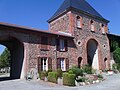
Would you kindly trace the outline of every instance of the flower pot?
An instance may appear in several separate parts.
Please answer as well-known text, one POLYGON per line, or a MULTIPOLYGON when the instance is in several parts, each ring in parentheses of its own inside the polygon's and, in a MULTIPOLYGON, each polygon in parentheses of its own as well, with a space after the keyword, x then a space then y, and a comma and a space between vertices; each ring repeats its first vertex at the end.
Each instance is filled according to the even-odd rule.
POLYGON ((109 73, 107 74, 112 75, 113 73, 113 71, 111 70, 107 72, 109 73))
POLYGON ((58 78, 57 82, 59 85, 63 85, 63 78, 58 78))

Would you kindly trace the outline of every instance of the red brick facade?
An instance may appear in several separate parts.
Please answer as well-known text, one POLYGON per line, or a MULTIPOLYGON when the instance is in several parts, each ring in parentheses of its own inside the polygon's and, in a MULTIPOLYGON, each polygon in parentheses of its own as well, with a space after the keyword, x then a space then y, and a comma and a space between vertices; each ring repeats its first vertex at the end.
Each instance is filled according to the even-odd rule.
MULTIPOLYGON (((0 40, 0 42, 5 41, 7 42, 10 40, 6 41, 6 38, 2 38, 5 37, 9 37, 7 38, 13 37, 20 41, 23 45, 24 49, 24 53, 23 51, 24 56, 22 65, 21 74, 20 78, 24 78, 28 72, 30 72, 36 70, 38 72, 42 70, 41 68, 45 69, 47 65, 48 68, 48 69, 57 70, 55 69, 60 68, 60 59, 64 59, 63 65, 65 61, 65 69, 64 68, 62 69, 66 70, 72 67, 73 65, 78 66, 83 66, 87 64, 88 64, 88 44, 89 40, 92 40, 96 42, 97 43, 98 55, 98 66, 99 70, 103 70, 107 68, 109 68, 110 60, 110 52, 109 41, 107 35, 102 33, 101 26, 101 24, 107 25, 107 22, 104 21, 93 17, 89 15, 86 15, 80 12, 71 10, 73 11, 69 11, 60 16, 56 19, 49 23, 49 31, 41 31, 34 29, 22 27, 6 24, 0 23, 0 37, 2 37, 0 40), (63 46, 62 47, 62 51, 58 50, 58 46, 60 42, 57 41, 62 39, 63 40, 65 40, 65 42, 60 41, 65 45, 65 50, 63 46), (79 16, 81 21, 80 20, 81 28, 78 28, 77 25, 77 16, 79 16), (94 26, 95 30, 93 31, 91 31, 91 27, 90 23, 92 19, 94 26), (44 62, 45 64, 45 67, 41 66, 44 62), (45 59, 45 60, 41 61, 41 58, 45 59), (106 64, 105 59, 107 59, 107 63, 106 64), (49 64, 46 64, 46 59, 48 63, 49 64), (81 61, 77 61, 80 59, 81 57, 81 61)), ((107 28, 106 26, 105 33, 108 33, 107 28)))

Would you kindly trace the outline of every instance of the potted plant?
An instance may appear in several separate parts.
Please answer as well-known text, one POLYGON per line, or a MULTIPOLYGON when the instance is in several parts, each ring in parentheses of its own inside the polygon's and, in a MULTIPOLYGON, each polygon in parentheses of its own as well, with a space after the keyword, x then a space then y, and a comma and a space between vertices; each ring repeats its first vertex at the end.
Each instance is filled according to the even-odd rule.
POLYGON ((108 71, 109 76, 110 75, 114 74, 113 73, 113 72, 110 68, 108 71))

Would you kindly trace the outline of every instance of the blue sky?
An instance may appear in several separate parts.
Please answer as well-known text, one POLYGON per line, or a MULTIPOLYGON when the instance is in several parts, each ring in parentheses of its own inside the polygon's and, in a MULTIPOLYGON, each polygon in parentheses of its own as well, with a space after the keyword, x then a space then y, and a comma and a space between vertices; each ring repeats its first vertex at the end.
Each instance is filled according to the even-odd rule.
MULTIPOLYGON (((0 0, 0 22, 6 22, 19 25, 26 26, 30 27, 37 28, 44 30, 48 30, 48 23, 46 21, 52 16, 62 3, 65 0, 0 0)), ((109 25, 109 29, 111 33, 117 34, 120 35, 120 22, 119 24, 120 18, 120 0, 85 0, 89 2, 102 16, 110 21, 109 25)), ((3 48, 1 46, 0 49, 0 53, 1 53, 3 48)))

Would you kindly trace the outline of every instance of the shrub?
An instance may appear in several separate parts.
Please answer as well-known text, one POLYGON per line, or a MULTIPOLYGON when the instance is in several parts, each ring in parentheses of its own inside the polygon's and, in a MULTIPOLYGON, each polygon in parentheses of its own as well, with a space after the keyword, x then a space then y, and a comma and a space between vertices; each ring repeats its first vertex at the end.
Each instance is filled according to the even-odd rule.
POLYGON ((62 71, 63 70, 59 69, 57 71, 57 76, 60 78, 62 78, 62 71))
POLYGON ((86 78, 82 77, 75 80, 78 82, 85 82, 86 78))
POLYGON ((103 76, 100 74, 96 75, 99 77, 97 78, 103 79, 103 76))
POLYGON ((120 48, 117 48, 113 53, 113 55, 114 59, 117 64, 120 64, 120 48))
POLYGON ((70 71, 74 72, 72 73, 75 74, 76 78, 78 76, 83 76, 83 70, 79 68, 73 68, 68 71, 72 70, 70 71))
POLYGON ((92 74, 92 67, 88 65, 86 65, 82 67, 84 73, 91 74, 92 74))
POLYGON ((44 80, 45 76, 45 72, 43 71, 39 73, 39 76, 41 80, 44 80))
POLYGON ((68 71, 69 74, 73 74, 73 71, 71 70, 68 71))
POLYGON ((57 72, 49 72, 48 75, 48 81, 50 82, 57 83, 57 72))
POLYGON ((70 86, 75 86, 75 74, 63 73, 63 85, 70 86))

